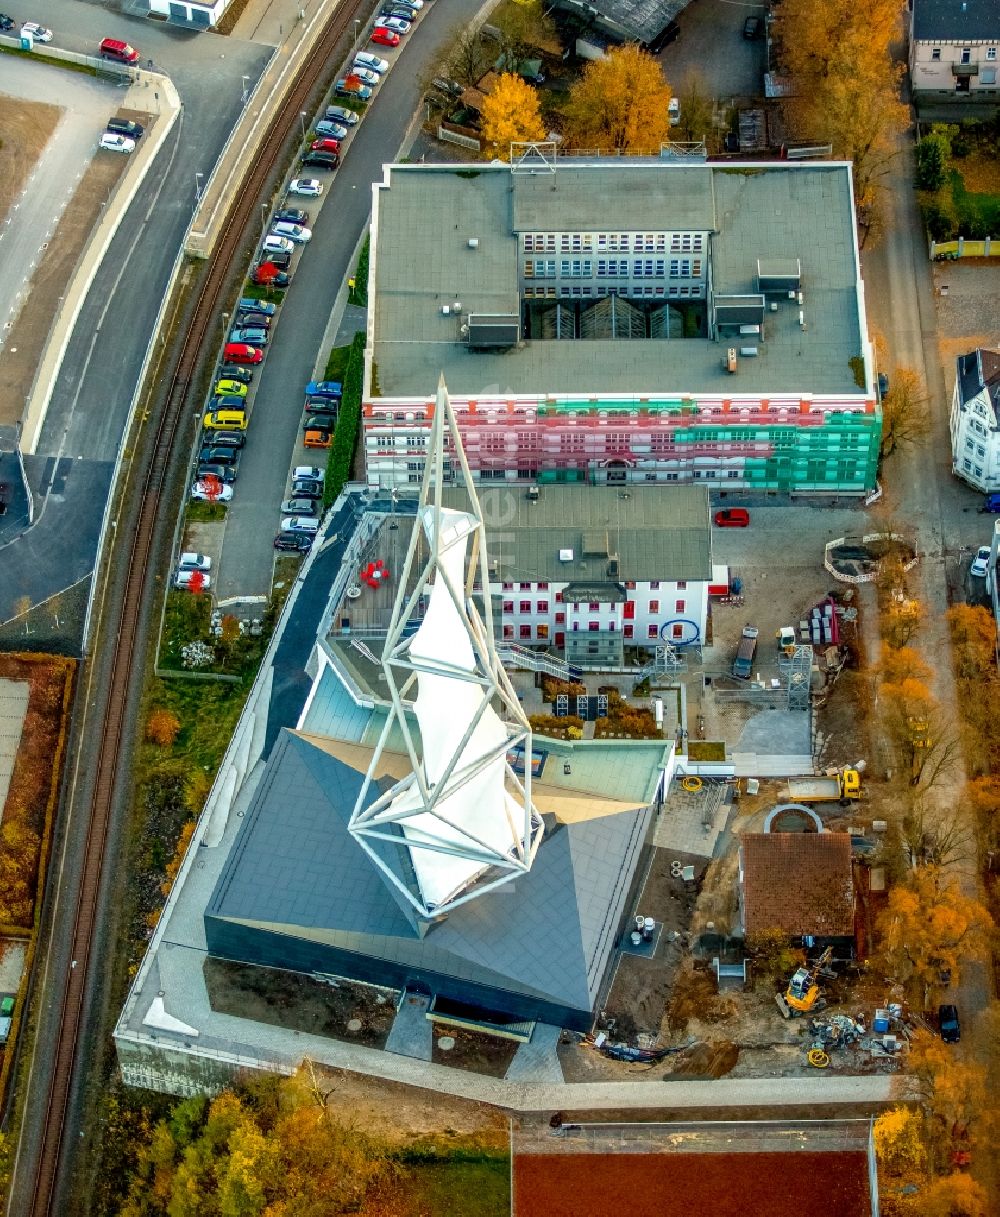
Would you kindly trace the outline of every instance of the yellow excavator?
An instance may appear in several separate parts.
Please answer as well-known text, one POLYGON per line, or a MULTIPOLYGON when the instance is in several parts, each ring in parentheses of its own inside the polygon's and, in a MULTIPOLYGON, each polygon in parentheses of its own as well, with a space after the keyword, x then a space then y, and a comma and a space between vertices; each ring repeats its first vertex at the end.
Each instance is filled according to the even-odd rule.
POLYGON ((833 952, 832 947, 827 947, 819 957, 811 964, 798 968, 789 981, 784 1000, 790 1011, 792 1016, 810 1013, 815 1009, 822 1009, 826 1002, 821 1000, 820 976, 829 972, 829 966, 833 952))

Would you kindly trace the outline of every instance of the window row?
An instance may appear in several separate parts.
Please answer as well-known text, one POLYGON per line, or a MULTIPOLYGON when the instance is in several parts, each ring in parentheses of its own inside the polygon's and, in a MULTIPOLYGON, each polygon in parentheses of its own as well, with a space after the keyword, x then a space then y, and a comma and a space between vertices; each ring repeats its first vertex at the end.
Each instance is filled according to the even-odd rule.
MULTIPOLYGON (((508 640, 518 639, 522 641, 548 641, 550 637, 550 628, 546 623, 536 625, 522 624, 517 626, 510 624, 503 624, 503 639, 508 640)), ((674 640, 681 640, 684 636, 684 625, 680 622, 671 624, 670 637, 674 640)), ((651 623, 647 628, 646 639, 651 640, 659 640, 661 632, 657 625, 651 623)), ((625 624, 622 633, 625 640, 636 638, 634 625, 625 624)), ((566 634, 562 631, 556 631, 554 637, 556 647, 564 645, 566 634)), ((587 632, 596 633, 602 631, 598 622, 589 622, 587 632)), ((575 623, 572 633, 582 632, 575 623)), ((616 628, 612 625, 606 632, 614 633, 616 628)))

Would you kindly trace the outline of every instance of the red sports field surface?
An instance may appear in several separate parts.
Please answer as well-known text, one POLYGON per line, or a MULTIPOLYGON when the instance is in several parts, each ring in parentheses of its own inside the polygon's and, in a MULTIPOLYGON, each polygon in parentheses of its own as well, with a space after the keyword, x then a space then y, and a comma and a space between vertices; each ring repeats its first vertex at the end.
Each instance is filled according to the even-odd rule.
POLYGON ((862 1152, 836 1153, 802 1151, 782 1153, 686 1153, 517 1155, 514 1166, 514 1217, 726 1217, 783 1217, 808 1211, 824 1217, 870 1217, 866 1158, 862 1152))

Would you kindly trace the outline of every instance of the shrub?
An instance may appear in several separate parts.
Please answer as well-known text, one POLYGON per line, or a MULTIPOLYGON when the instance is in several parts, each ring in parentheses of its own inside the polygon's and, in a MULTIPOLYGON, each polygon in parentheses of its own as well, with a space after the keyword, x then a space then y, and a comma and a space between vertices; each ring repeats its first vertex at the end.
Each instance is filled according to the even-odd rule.
POLYGON ((146 728, 146 738, 161 747, 170 747, 174 744, 180 729, 180 722, 177 716, 166 708, 159 708, 152 711, 147 721, 146 728))
POLYGON ((946 166, 946 160, 941 138, 932 135, 922 138, 916 149, 915 183, 918 189, 936 192, 943 185, 946 166))

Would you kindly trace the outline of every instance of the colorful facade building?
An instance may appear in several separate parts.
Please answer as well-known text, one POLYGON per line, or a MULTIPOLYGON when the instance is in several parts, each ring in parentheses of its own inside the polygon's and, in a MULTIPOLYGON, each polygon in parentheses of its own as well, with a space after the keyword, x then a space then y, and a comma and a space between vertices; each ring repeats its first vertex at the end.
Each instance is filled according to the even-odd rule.
POLYGON ((1000 368, 1000 352, 982 348, 958 357, 950 417, 953 472, 979 491, 992 492, 1000 490, 1000 368))
POLYGON ((881 429, 855 230, 850 165, 837 163, 793 163, 729 166, 652 161, 550 162, 535 158, 530 165, 389 166, 375 189, 370 263, 371 287, 363 417, 366 468, 371 486, 413 486, 420 480, 438 376, 444 374, 474 477, 480 482, 622 484, 684 483, 776 493, 863 494, 875 485, 881 429))

